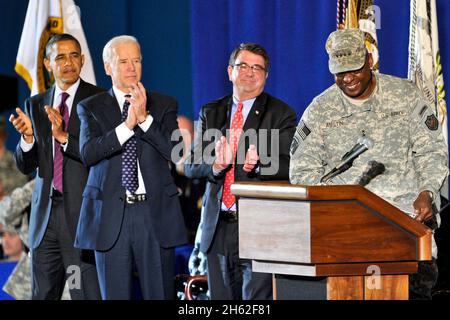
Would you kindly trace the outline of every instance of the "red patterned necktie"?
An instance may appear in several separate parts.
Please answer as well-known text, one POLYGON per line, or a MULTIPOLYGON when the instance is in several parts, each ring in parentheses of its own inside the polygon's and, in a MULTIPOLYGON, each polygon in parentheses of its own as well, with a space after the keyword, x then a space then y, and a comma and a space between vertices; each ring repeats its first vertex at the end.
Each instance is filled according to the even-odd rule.
POLYGON ((231 169, 226 173, 222 197, 222 201, 227 208, 231 208, 236 201, 235 197, 231 192, 231 186, 234 182, 235 161, 239 139, 241 135, 243 130, 244 120, 242 111, 243 109, 243 103, 238 103, 236 112, 233 116, 231 128, 230 140, 230 144, 232 149, 233 155, 233 164, 231 169))
MULTIPOLYGON (((64 158, 61 149, 61 145, 55 138, 54 143, 54 154, 53 167, 54 171, 53 172, 53 184, 55 189, 62 193, 63 193, 63 160, 64 158)), ((69 120, 69 111, 67 106, 66 101, 69 97, 69 93, 63 92, 61 94, 61 102, 59 106, 59 111, 62 116, 63 120, 63 131, 67 131, 69 120)))

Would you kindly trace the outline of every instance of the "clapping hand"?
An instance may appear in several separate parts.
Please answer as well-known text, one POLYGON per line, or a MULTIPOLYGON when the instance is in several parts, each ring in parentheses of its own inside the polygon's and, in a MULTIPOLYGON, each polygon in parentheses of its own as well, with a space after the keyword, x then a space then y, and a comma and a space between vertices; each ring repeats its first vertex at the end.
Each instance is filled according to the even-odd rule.
POLYGON ((136 116, 138 124, 139 123, 141 123, 145 121, 147 117, 147 112, 146 108, 147 104, 147 98, 146 91, 142 83, 138 82, 136 85, 132 85, 131 87, 131 91, 132 97, 130 100, 130 106, 133 110, 136 116))
POLYGON ((52 134, 55 139, 60 143, 64 143, 67 139, 68 137, 68 133, 63 130, 67 130, 67 128, 64 128, 64 122, 61 114, 59 110, 46 105, 44 108, 52 125, 52 134))
POLYGON ((30 119, 20 108, 16 108, 17 117, 12 114, 10 116, 9 120, 15 128, 17 132, 19 132, 22 136, 23 134, 24 140, 28 143, 32 143, 33 141, 33 129, 32 124, 30 119))
POLYGON ((251 172, 255 167, 259 160, 260 159, 258 154, 257 149, 255 145, 250 145, 246 155, 245 161, 244 165, 243 170, 247 172, 251 172))
POLYGON ((225 137, 223 136, 216 142, 215 149, 215 156, 216 156, 215 160, 213 164, 213 169, 218 172, 222 171, 227 168, 232 164, 233 160, 233 154, 231 146, 227 141, 225 137))

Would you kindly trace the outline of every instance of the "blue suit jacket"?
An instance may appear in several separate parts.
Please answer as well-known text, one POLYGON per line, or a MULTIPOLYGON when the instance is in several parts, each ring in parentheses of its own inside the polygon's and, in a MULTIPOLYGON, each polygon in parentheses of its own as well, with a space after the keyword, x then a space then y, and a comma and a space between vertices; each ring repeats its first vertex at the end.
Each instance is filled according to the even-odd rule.
MULTIPOLYGON (((76 247, 88 249, 107 250, 113 246, 119 234, 123 218, 126 192, 121 183, 122 161, 122 149, 114 129, 122 122, 119 106, 112 89, 107 92, 96 95, 79 103, 77 111, 81 121, 80 140, 80 153, 83 161, 90 169, 87 183, 85 187, 75 243, 76 247)), ((155 93, 147 94, 147 109, 154 119, 152 124, 145 134, 137 125, 135 132, 137 138, 138 158, 151 210, 148 212, 156 237, 162 247, 172 247, 186 242, 186 233, 178 197, 178 192, 170 172, 169 165, 174 144, 171 140, 171 133, 178 128, 176 117, 177 113, 177 101, 171 97, 155 93)))
MULTIPOLYGON (((24 111, 30 118, 33 124, 35 144, 29 152, 23 152, 19 141, 15 153, 15 158, 19 170, 25 174, 30 174, 37 170, 36 181, 32 197, 29 231, 29 245, 31 249, 37 248, 42 240, 48 225, 52 202, 51 198, 53 177, 53 152, 51 124, 44 109, 45 105, 53 105, 54 86, 45 92, 32 97, 26 100, 24 111)), ((104 90, 81 80, 80 84, 75 95, 69 121, 68 131, 69 137, 67 149, 63 153, 64 157, 63 168, 63 176, 64 202, 66 219, 70 235, 74 240, 81 204, 81 196, 87 180, 88 172, 81 161, 79 151, 79 138, 80 124, 76 109, 78 102, 104 90)))

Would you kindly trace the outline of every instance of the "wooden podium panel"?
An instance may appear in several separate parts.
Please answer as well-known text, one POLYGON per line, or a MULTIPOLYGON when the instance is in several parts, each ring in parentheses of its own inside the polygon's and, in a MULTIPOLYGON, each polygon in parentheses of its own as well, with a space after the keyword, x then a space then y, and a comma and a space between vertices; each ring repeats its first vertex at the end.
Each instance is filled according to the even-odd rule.
POLYGON ((408 300, 408 275, 384 275, 379 277, 375 286, 370 286, 372 280, 365 276, 341 277, 327 277, 327 300, 408 300))
POLYGON ((314 202, 311 205, 311 236, 313 240, 311 245, 312 255, 312 263, 342 263, 372 261, 411 261, 417 257, 418 241, 412 233, 399 227, 374 210, 365 206, 357 201, 346 201, 314 202))
POLYGON ((244 231, 239 233, 240 247, 239 246, 240 257, 260 260, 292 262, 301 263, 311 263, 310 224, 310 204, 287 200, 288 201, 280 201, 264 199, 239 199, 239 212, 247 213, 239 216, 239 229, 244 231))
POLYGON ((274 290, 274 299, 277 300, 408 300, 408 275, 383 275, 374 280, 366 276, 325 277, 311 277, 287 275, 277 275, 273 276, 274 290))

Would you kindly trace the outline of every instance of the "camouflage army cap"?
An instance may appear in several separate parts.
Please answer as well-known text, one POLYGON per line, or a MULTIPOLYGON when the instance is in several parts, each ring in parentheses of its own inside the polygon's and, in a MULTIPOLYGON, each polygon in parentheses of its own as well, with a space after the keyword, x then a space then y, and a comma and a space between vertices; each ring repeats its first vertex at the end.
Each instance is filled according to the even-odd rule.
POLYGON ((364 32, 359 29, 343 29, 332 32, 329 36, 326 42, 326 50, 329 55, 329 69, 332 74, 335 74, 359 69, 364 66, 366 56, 365 37, 364 32))
POLYGON ((2 232, 0 233, 3 237, 3 233, 18 234, 18 229, 15 227, 11 225, 4 225, 3 228, 2 232))

